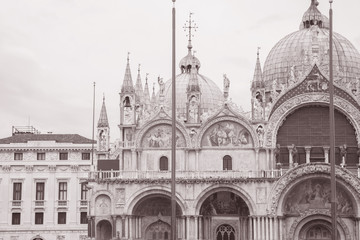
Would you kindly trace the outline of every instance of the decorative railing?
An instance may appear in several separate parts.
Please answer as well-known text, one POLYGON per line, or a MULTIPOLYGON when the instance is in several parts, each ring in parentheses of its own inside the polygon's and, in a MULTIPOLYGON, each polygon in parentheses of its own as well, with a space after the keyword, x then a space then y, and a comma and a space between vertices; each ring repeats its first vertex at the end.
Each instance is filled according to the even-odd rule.
MULTIPOLYGON (((204 179, 211 178, 218 179, 216 178, 227 179, 237 179, 241 178, 245 179, 258 178, 279 178, 287 171, 283 169, 278 170, 273 170, 251 171, 252 170, 244 171, 237 171, 233 170, 229 171, 223 170, 225 171, 176 171, 176 178, 183 179, 204 179)), ((118 179, 171 179, 171 171, 95 171, 89 173, 89 179, 92 180, 118 179)))
POLYGON ((45 200, 37 200, 33 201, 35 202, 35 207, 43 207, 45 204, 45 200))
POLYGON ((12 206, 15 207, 21 207, 22 203, 22 201, 20 200, 12 200, 12 206))
POLYGON ((68 205, 68 201, 66 200, 57 200, 57 203, 58 207, 66 207, 68 205))

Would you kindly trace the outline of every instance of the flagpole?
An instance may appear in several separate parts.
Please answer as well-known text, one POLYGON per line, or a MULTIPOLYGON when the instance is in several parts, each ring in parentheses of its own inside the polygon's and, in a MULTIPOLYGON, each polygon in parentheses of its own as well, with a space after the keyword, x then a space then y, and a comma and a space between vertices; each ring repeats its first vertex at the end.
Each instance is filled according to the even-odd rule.
POLYGON ((172 0, 173 4, 172 13, 172 141, 171 156, 172 154, 171 161, 171 239, 176 240, 176 204, 175 187, 175 183, 176 177, 175 179, 176 161, 176 105, 176 86, 175 77, 176 73, 175 64, 175 13, 176 15, 175 8, 175 4, 176 0, 172 0))
POLYGON ((331 169, 330 173, 331 181, 331 207, 332 229, 332 240, 337 240, 337 219, 336 208, 337 210, 336 203, 336 186, 335 163, 335 130, 334 109, 334 105, 333 101, 334 97, 333 74, 333 25, 332 20, 333 22, 333 17, 332 4, 333 0, 329 0, 330 5, 329 14, 330 31, 329 32, 329 62, 330 82, 329 86, 330 100, 330 115, 329 113, 330 121, 330 157, 331 169))
MULTIPOLYGON (((91 155, 92 153, 91 163, 91 167, 94 168, 94 130, 95 114, 95 84, 96 84, 94 81, 93 86, 93 115, 92 132, 92 148, 91 155)), ((95 171, 95 169, 92 169, 92 171, 95 171)))

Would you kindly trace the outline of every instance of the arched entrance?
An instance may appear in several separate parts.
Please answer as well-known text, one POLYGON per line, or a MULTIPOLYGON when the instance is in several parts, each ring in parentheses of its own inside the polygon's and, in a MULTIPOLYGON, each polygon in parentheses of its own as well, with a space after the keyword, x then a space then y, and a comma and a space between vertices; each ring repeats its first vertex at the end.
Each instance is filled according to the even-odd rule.
MULTIPOLYGON (((135 206, 132 213, 132 219, 134 219, 134 227, 135 237, 142 238, 147 240, 160 239, 170 239, 171 221, 171 201, 170 197, 162 194, 151 194, 141 199, 135 206)), ((180 206, 177 204, 176 208, 177 224, 177 229, 182 229, 183 223, 179 220, 182 213, 180 206)), ((177 237, 182 238, 181 233, 179 233, 177 237)))
MULTIPOLYGON (((323 220, 312 220, 305 224, 301 229, 299 235, 299 240, 331 240, 331 223, 327 221, 323 220)), ((337 239, 341 239, 339 232, 337 232, 337 239)))
POLYGON ((200 213, 203 217, 203 226, 199 227, 200 235, 205 239, 228 240, 242 240, 249 239, 250 235, 249 230, 249 208, 243 199, 235 193, 228 191, 219 191, 214 193, 213 193, 205 199, 200 208, 200 213))
POLYGON ((112 226, 110 222, 106 220, 102 220, 98 222, 96 229, 96 240, 110 240, 112 237, 112 226))
POLYGON ((170 225, 160 220, 156 221, 158 222, 153 223, 147 228, 145 232, 146 240, 156 240, 154 239, 161 240, 166 240, 170 238, 170 235, 171 229, 170 225))

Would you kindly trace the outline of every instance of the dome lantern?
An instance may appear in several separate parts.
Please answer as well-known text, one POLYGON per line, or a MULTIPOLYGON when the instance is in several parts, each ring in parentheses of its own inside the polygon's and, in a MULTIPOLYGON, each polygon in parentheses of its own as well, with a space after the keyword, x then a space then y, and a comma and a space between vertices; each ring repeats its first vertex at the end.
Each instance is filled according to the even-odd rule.
POLYGON ((321 13, 318 9, 317 7, 319 4, 320 3, 316 0, 311 0, 311 4, 307 11, 304 14, 302 18, 302 24, 300 25, 300 29, 309 28, 314 25, 318 26, 320 28, 329 28, 329 21, 327 17, 322 14, 321 13))

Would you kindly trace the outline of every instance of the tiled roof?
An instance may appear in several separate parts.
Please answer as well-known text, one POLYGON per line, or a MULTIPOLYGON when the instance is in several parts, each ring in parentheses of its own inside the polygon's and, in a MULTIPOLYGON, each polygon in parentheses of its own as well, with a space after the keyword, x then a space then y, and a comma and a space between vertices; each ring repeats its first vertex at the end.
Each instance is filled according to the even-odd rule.
MULTIPOLYGON (((84 137, 77 134, 17 134, 7 138, 0 139, 0 144, 21 143, 25 143, 31 141, 53 141, 61 143, 85 144, 91 144, 93 140, 84 137)), ((96 141, 93 142, 96 143, 96 141)))

